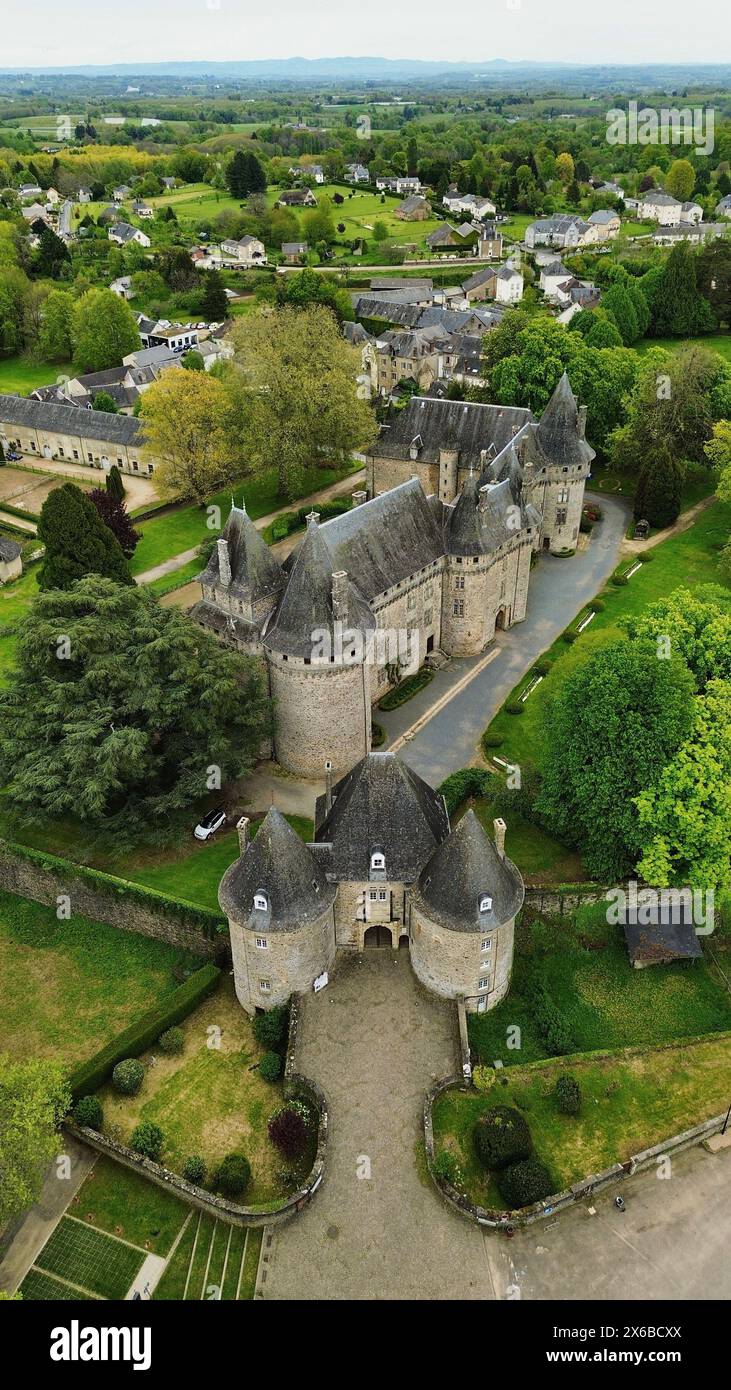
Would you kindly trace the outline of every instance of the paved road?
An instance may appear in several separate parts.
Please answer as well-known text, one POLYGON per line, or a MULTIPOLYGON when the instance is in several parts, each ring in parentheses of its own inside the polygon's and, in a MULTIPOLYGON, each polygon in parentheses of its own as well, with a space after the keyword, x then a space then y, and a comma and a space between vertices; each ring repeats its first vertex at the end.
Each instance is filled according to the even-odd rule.
MULTIPOLYGON (((567 559, 542 554, 538 566, 531 572, 527 619, 507 632, 499 634, 495 644, 499 653, 467 684, 409 741, 399 748, 400 753, 419 774, 435 786, 450 773, 471 764, 477 755, 480 736, 514 686, 602 585, 615 568, 629 515, 629 505, 620 498, 602 498, 603 519, 595 528, 588 548, 567 559)), ((485 659, 481 656, 455 659, 423 691, 398 709, 390 712, 374 711, 374 717, 386 730, 389 746, 413 725, 485 659)))

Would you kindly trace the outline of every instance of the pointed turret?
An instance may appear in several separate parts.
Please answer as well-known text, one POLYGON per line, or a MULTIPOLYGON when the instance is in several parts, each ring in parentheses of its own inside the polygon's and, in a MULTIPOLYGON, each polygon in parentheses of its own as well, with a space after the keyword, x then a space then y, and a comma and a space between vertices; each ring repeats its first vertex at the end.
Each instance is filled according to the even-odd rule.
POLYGON ((375 620, 368 606, 353 584, 348 581, 347 574, 336 566, 320 531, 316 514, 312 513, 308 518, 306 534, 297 552, 286 589, 265 635, 265 645, 273 650, 291 656, 310 659, 322 649, 324 635, 329 634, 332 639, 332 650, 336 652, 335 622, 342 624, 342 630, 353 629, 366 633, 375 629, 375 620))
POLYGON ((595 455, 583 438, 577 403, 566 372, 564 372, 536 428, 536 436, 542 454, 548 463, 563 466, 588 464, 595 455))
POLYGON ((243 601, 246 607, 252 610, 269 600, 273 603, 284 584, 284 572, 246 512, 245 507, 232 504, 230 513, 217 544, 200 579, 203 589, 217 589, 221 598, 221 590, 226 590, 232 598, 243 601))
POLYGON ((269 932, 298 932, 309 922, 322 916, 335 898, 336 886, 328 883, 325 874, 312 853, 275 807, 267 813, 254 838, 227 871, 219 887, 219 904, 230 920, 247 929, 260 928, 269 932))
POLYGON ((522 905, 524 894, 523 880, 515 865, 501 854, 493 841, 489 839, 471 808, 432 854, 421 873, 415 892, 415 899, 421 912, 432 921, 451 930, 465 932, 488 931, 512 921, 522 905))

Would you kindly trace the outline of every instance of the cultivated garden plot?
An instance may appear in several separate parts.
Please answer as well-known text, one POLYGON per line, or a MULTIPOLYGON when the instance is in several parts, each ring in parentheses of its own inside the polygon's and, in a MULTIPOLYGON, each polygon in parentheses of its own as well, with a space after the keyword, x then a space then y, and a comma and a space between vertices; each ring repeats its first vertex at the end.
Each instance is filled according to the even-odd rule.
POLYGON ((36 1261, 36 1267, 86 1291, 108 1299, 123 1299, 145 1259, 145 1252, 103 1232, 95 1230, 75 1219, 64 1216, 36 1261))

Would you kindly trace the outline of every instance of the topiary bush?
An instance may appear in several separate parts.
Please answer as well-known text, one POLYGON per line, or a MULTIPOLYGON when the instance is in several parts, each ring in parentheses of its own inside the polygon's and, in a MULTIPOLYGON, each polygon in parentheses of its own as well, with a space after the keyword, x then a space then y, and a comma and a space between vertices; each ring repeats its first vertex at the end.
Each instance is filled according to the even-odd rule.
POLYGON ((134 1129, 130 1142, 130 1146, 133 1150, 142 1154, 152 1160, 157 1160, 163 1147, 164 1137, 162 1129, 151 1121, 143 1121, 134 1129))
POLYGON ((182 1175, 187 1181, 200 1186, 205 1181, 206 1171, 206 1165, 202 1157, 196 1155, 192 1155, 185 1160, 182 1169, 182 1175))
POLYGON ((513 701, 506 703, 505 708, 506 713, 516 716, 519 716, 523 715, 525 706, 521 701, 513 701))
POLYGON ((567 1073, 558 1076, 554 1089, 554 1093, 558 1110, 562 1113, 568 1115, 576 1115, 580 1113, 582 1098, 580 1084, 573 1075, 567 1073))
POLYGON ((252 1026, 255 1039, 263 1047, 267 1050, 275 1050, 283 1045, 286 1037, 288 1022, 288 1009, 286 1005, 280 1005, 260 1014, 255 1015, 252 1026))
POLYGON ((504 740, 501 735, 488 732, 485 732, 482 736, 482 745, 484 749, 498 748, 503 744, 504 740))
POLYGON ((277 1080, 281 1073, 282 1067, 282 1060, 280 1054, 273 1051, 266 1051, 262 1057, 259 1064, 259 1069, 261 1077, 266 1081, 273 1082, 277 1080))
POLYGON ((292 1160, 301 1157, 306 1147, 308 1139, 308 1129, 305 1119, 299 1110, 291 1104, 283 1107, 273 1115, 269 1122, 268 1129, 269 1137, 285 1158, 292 1160))
POLYGON ((591 606, 595 612, 600 613, 605 611, 606 605, 604 601, 600 598, 595 598, 597 599, 592 600, 591 606))
POLYGON ((546 659, 541 659, 534 666, 533 670, 536 675, 545 676, 551 672, 551 663, 546 659))
POLYGON ((568 630, 562 634, 562 640, 568 644, 573 644, 577 640, 578 634, 575 630, 568 630))
POLYGON ((79 1126, 90 1128, 97 1131, 101 1131, 103 1124, 103 1110, 101 1104, 96 1096, 90 1095, 81 1098, 73 1108, 73 1118, 79 1126))
POLYGON ((230 1197, 236 1197, 243 1193, 249 1184, 251 1177, 251 1168, 248 1159, 243 1155, 236 1153, 231 1153, 226 1156, 215 1172, 213 1181, 215 1188, 230 1197))
POLYGON ((501 1196, 509 1209, 516 1209, 532 1204, 552 1195, 553 1184, 549 1168, 534 1155, 503 1168, 498 1174, 497 1181, 501 1196))
POLYGON ((182 1053, 184 1049, 185 1041, 184 1031, 178 1027, 172 1027, 159 1036, 158 1045, 161 1051, 167 1055, 172 1055, 182 1053))
POLYGON ((616 573, 611 576, 610 583, 616 587, 622 587, 628 583, 628 579, 626 574, 616 573))
POLYGON ((137 1058, 128 1058, 120 1061, 114 1068, 112 1074, 112 1082, 114 1087, 121 1095, 134 1095, 139 1092, 144 1078, 144 1068, 137 1058))
POLYGON ((485 1112, 475 1125, 474 1134, 475 1149, 480 1160, 487 1169, 498 1170, 529 1157, 532 1151, 532 1142, 527 1122, 518 1110, 506 1105, 496 1105, 485 1112))

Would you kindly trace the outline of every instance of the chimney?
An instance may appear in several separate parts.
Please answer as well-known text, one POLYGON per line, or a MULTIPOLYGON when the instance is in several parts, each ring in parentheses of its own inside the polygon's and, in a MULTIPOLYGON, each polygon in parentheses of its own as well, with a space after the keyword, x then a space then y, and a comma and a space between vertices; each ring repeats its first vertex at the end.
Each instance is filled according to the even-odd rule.
POLYGON ((332 606, 334 619, 343 623, 348 623, 348 580, 346 571, 339 571, 332 574, 332 606))
POLYGON ((225 588, 229 586, 232 579, 227 539, 220 537, 217 542, 220 582, 225 588))
POLYGON ((494 825, 494 833, 496 849, 500 858, 504 860, 505 854, 505 845, 506 823, 502 818, 496 818, 493 823, 494 825))
POLYGON ((238 833, 240 854, 244 854, 248 844, 248 834, 250 822, 249 817, 243 816, 238 820, 236 828, 238 833))
POLYGON ((585 404, 578 407, 579 427, 579 436, 582 440, 585 439, 586 429, 587 407, 585 404))
POLYGON ((332 792, 332 771, 333 765, 331 761, 327 760, 325 764, 326 794, 326 814, 328 814, 332 808, 333 801, 332 792))
POLYGON ((314 510, 307 514, 306 520, 308 527, 312 525, 319 525, 319 514, 314 510))
POLYGON ((359 490, 352 493, 352 501, 353 507, 358 507, 367 501, 367 492, 364 490, 359 490))

